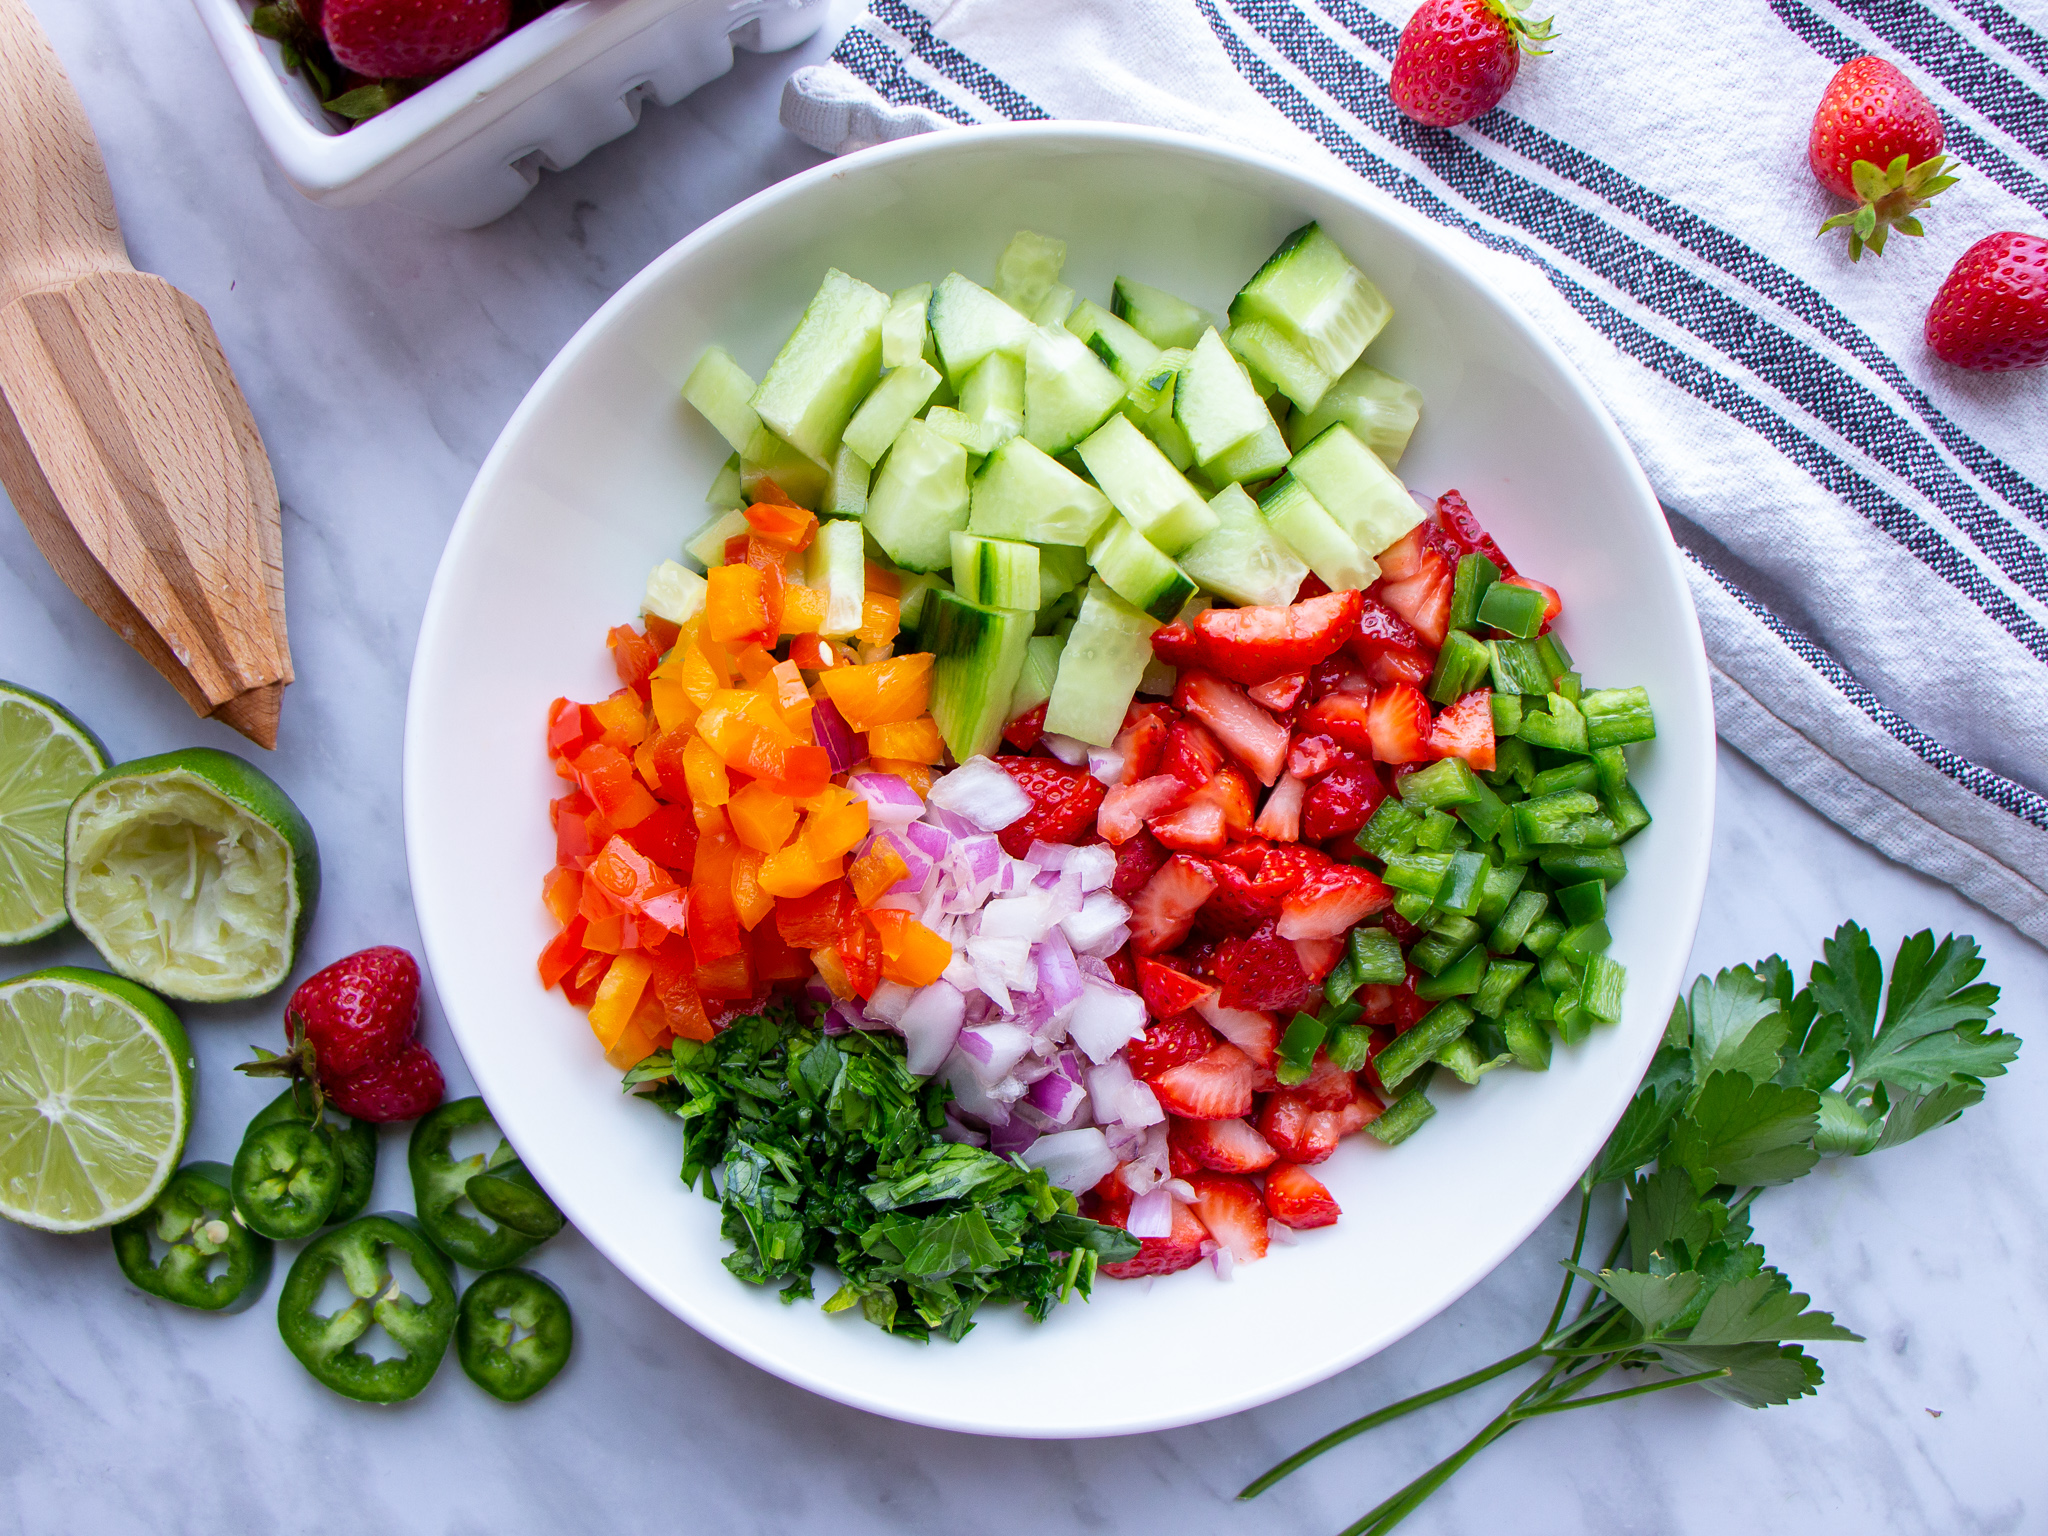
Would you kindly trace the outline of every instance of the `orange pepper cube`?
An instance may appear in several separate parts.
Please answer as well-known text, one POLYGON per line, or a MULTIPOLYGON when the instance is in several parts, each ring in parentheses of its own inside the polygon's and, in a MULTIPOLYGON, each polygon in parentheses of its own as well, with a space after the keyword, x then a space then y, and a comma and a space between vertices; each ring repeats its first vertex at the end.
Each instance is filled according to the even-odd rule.
POLYGON ((869 831, 869 807, 866 801, 837 786, 832 786, 814 798, 814 808, 807 814, 802 841, 818 859, 836 859, 858 845, 869 831))
POLYGON ((713 748, 702 736, 691 736, 683 748, 685 784, 692 803, 700 807, 716 807, 725 805, 730 797, 729 780, 725 763, 713 748))
POLYGON ((623 1035, 636 1010, 654 968, 652 960, 640 953, 628 952, 615 956, 605 974, 591 1003, 589 1016, 591 1027, 601 1046, 609 1050, 623 1035))
POLYGON ((715 642, 744 644, 774 638, 775 631, 770 622, 764 573, 750 564, 729 564, 715 567, 708 573, 704 617, 704 633, 715 642))
POLYGON ((818 678, 844 719, 855 731, 867 731, 877 725, 910 721, 929 712, 932 655, 922 652, 878 662, 825 671, 818 678))
POLYGON ((800 635, 815 634, 827 618, 827 594, 821 590, 791 583, 785 590, 780 632, 785 635, 800 635))
POLYGON ((849 868, 848 879, 857 901, 864 908, 869 907, 896 884, 908 876, 908 867, 891 839, 878 838, 849 868))
POLYGON ((764 500, 744 508, 744 515, 754 535, 768 542, 792 551, 802 550, 810 543, 817 529, 817 520, 814 514, 804 508, 764 500))
POLYGON ((797 811, 794 801, 762 780, 755 780, 731 795, 727 805, 727 814, 735 834, 742 844, 765 855, 774 852, 788 842, 796 827, 797 811))
POLYGON ((868 744, 871 757, 927 764, 938 764, 943 758, 943 741, 931 716, 922 716, 912 721, 877 725, 868 732, 868 744))
POLYGON ((805 897, 841 876, 843 861, 837 855, 819 858, 803 839, 796 839, 765 858, 759 876, 762 888, 775 898, 805 897))
POLYGON ((599 723, 603 742, 622 751, 630 751, 647 737, 650 729, 646 711, 637 695, 629 688, 622 688, 606 699, 588 707, 599 723))
POLYGON ((865 645, 876 646, 885 644, 895 638, 900 629, 900 600, 895 597, 869 591, 864 594, 861 623, 854 633, 865 645))
POLYGON ((904 911, 877 908, 867 914, 879 937, 882 951, 882 977, 906 986, 921 987, 937 980, 951 960, 953 945, 904 911))
POLYGON ((751 931, 775 911, 775 897, 764 890, 759 882, 759 872, 764 860, 764 855, 752 848, 742 848, 736 854, 732 869, 732 900, 742 928, 751 931))

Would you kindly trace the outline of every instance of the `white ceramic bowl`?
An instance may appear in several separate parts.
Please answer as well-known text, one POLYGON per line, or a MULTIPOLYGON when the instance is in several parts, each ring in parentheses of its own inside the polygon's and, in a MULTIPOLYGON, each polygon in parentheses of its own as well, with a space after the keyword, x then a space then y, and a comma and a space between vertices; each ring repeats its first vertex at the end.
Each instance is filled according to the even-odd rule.
POLYGON ((827 0, 567 0, 396 106, 344 133, 302 78, 284 70, 277 46, 252 32, 248 0, 193 0, 266 146, 296 188, 313 200, 342 207, 383 200, 437 223, 463 228, 484 224, 511 210, 536 185, 540 169, 561 170, 635 127, 644 97, 668 106, 732 68, 734 46, 762 52, 790 48, 812 35, 824 21, 827 0))
POLYGON ((471 1070, 507 1135, 582 1232, 665 1307, 735 1352, 798 1385, 895 1418, 966 1431, 1044 1437, 1108 1435, 1200 1421, 1282 1396, 1374 1353, 1440 1311, 1507 1255, 1564 1195, 1617 1119, 1660 1035, 1690 947, 1708 865, 1714 732, 1701 641, 1678 558, 1649 487, 1610 419, 1556 351, 1476 276, 1460 243, 1350 181, 1321 178, 1211 141, 1112 125, 955 130, 872 149, 781 183, 703 227, 629 283, 580 331, 532 389, 486 462, 453 531, 423 621, 410 694, 404 797, 413 890, 434 979, 471 1070), (1009 235, 1024 227, 1066 238, 1072 286, 1101 300, 1121 271, 1220 310, 1283 235, 1317 218, 1388 294, 1396 316, 1371 357, 1424 390, 1426 411, 1401 473, 1418 490, 1460 489, 1514 558, 1564 593, 1563 637, 1591 680, 1649 687, 1661 734, 1638 758, 1638 781, 1657 822, 1627 846, 1632 873, 1611 906, 1615 954, 1630 970, 1625 1019, 1535 1073, 1499 1071, 1474 1091, 1438 1087, 1438 1117, 1398 1150, 1355 1136, 1319 1171, 1344 1207, 1343 1221, 1219 1282, 1205 1268, 1158 1282, 1100 1283, 1093 1303, 1063 1307, 1044 1326, 992 1307, 964 1344, 910 1348, 851 1316, 834 1318, 735 1281, 721 1266, 716 1206, 680 1186, 678 1125, 622 1096, 578 1009, 537 987, 533 960, 553 931, 538 894, 553 853, 545 802, 561 789, 541 749, 545 708, 555 695, 596 698, 616 687, 602 635, 635 614, 646 571, 701 521, 700 496, 728 450, 677 396, 702 347, 722 341, 758 376, 830 264, 888 290, 958 269, 985 278, 1009 235))

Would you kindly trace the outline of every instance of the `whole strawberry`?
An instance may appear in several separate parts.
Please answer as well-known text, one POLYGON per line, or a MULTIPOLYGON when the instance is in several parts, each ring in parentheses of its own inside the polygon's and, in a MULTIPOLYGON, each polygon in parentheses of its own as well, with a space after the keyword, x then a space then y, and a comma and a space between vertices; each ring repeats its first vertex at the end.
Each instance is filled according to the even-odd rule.
POLYGON ((438 74, 470 58, 506 34, 511 23, 511 0, 321 0, 318 23, 337 62, 345 69, 371 79, 409 79, 438 74))
POLYGON ((1848 227, 1850 259, 1858 261, 1865 247, 1881 255, 1890 228, 1917 237, 1924 232, 1915 212, 1957 179, 1945 174, 1944 127, 1936 110, 1924 94, 1894 66, 1882 58, 1867 56, 1845 62, 1829 82, 1814 117, 1807 152, 1812 171, 1829 192, 1859 201, 1856 209, 1824 221, 1820 232, 1848 227))
POLYGON ((324 1085, 330 1099, 337 1107, 354 1118, 377 1124, 418 1119, 442 1103, 445 1082, 437 1063, 424 1044, 410 1040, 392 1058, 377 1063, 352 1076, 324 1085))
POLYGON ((1522 51, 1545 52, 1536 45, 1553 37, 1551 20, 1529 22, 1520 15, 1528 0, 1424 0, 1402 31, 1389 84, 1391 99, 1402 113, 1425 126, 1448 127, 1475 117, 1497 105, 1515 80, 1522 51))
POLYGON ((317 1099, 324 1096, 357 1118, 379 1122, 415 1118, 440 1103, 443 1078, 429 1051, 416 1041, 421 977, 417 962, 405 949, 380 945, 348 956, 316 973, 295 989, 283 1016, 288 1050, 279 1055, 258 1049, 258 1059, 239 1068, 255 1076, 283 1076, 313 1082, 317 1099))
POLYGON ((1945 280, 1928 312, 1925 334, 1928 345, 1940 357, 1956 366, 1983 371, 2004 371, 2048 364, 2048 236, 2007 231, 1985 237, 1966 251, 1945 280))

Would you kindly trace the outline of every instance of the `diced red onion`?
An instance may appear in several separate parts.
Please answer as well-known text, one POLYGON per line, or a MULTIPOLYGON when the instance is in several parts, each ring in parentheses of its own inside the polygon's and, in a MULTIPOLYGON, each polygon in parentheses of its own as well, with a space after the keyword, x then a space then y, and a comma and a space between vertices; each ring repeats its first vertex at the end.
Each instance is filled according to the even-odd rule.
POLYGON ((1020 1118, 1013 1118, 1007 1125, 990 1129, 989 1150, 1004 1156, 1024 1152, 1039 1139, 1040 1131, 1020 1118))
POLYGON ((974 1064, 975 1075, 983 1085, 992 1089, 1010 1075, 1013 1069, 1031 1050, 1033 1036, 1013 1023, 990 1021, 962 1029, 957 1036, 956 1048, 969 1057, 974 1064))
POLYGON ((1082 978, 1074 957, 1062 933, 1055 928, 1034 951, 1038 969, 1038 990, 1055 1011, 1063 1010, 1080 998, 1082 990, 1082 978))
POLYGON ((1143 1239, 1165 1238, 1170 1235, 1173 1223, 1173 1197, 1162 1184, 1135 1198, 1130 1207, 1125 1227, 1131 1236, 1143 1239))
POLYGON ((985 757, 977 755, 933 783, 928 798, 929 804, 969 820, 984 832, 993 832, 1012 823, 1031 809, 1031 798, 1010 774, 985 757))
POLYGON ((1119 1126, 1103 1128, 1113 1149, 1118 1149, 1121 1160, 1118 1177, 1133 1194, 1142 1194, 1167 1178, 1169 1157, 1166 1126, 1159 1125, 1138 1129, 1119 1126))
POLYGON ((903 827, 904 837, 932 862, 943 862, 951 851, 953 839, 949 833, 938 827, 927 822, 915 821, 903 827))
POLYGON ((1101 1130, 1094 1128, 1081 1128, 1042 1136, 1021 1154, 1027 1166, 1043 1169, 1052 1185, 1077 1192, 1091 1188, 1116 1168, 1118 1161, 1101 1130))
POLYGON ((980 910, 977 934, 985 938, 1021 938, 1034 942, 1040 940, 1055 919, 1051 916, 1048 895, 1033 889, 1024 894, 991 900, 980 910))
POLYGON ((1112 748, 1089 747, 1086 759, 1091 776, 1106 786, 1120 782, 1125 765, 1124 755, 1112 748))
POLYGON ((882 827, 900 827, 917 819, 924 811, 924 801, 906 781, 894 774, 863 773, 849 776, 846 787, 869 804, 871 824, 882 827))
POLYGON ((1193 1188, 1184 1178, 1169 1178, 1162 1187, 1166 1188, 1175 1199, 1191 1205, 1196 1197, 1193 1188))
POLYGON ((1226 1282, 1232 1278, 1235 1262, 1232 1250, 1226 1245, 1211 1239, 1204 1242, 1204 1251, 1209 1258, 1217 1278, 1226 1282))
POLYGON ((1267 1223, 1267 1230, 1270 1243, 1288 1246, 1294 1246, 1299 1240, 1298 1234, 1291 1228, 1282 1223, 1269 1219, 1267 1223))
POLYGON ((1072 1060, 1072 1053, 1064 1053, 1055 1069, 1032 1085, 1025 1100, 1018 1105, 1021 1112, 1025 1101, 1055 1126, 1064 1126, 1071 1122, 1087 1095, 1081 1084, 1064 1070, 1064 1064, 1072 1060))
POLYGON ((969 1057, 956 1050, 948 1054, 938 1073, 953 1090, 954 1102, 960 1113, 991 1127, 1006 1125, 1011 1117, 1010 1102, 997 1099, 984 1087, 976 1074, 976 1065, 969 1057))
POLYGON ((1052 756, 1070 766, 1078 766, 1087 761, 1091 745, 1076 738, 1047 732, 1041 735, 1040 742, 1052 756))
POLYGON ((895 1022, 907 1041, 906 1067, 914 1076, 930 1076, 946 1060, 962 1027, 966 999, 961 991, 943 979, 916 990, 895 1022))
POLYGON ((1122 941, 1117 935, 1125 931, 1132 910, 1121 899, 1106 891, 1097 890, 1086 897, 1079 912, 1062 920, 1060 926, 1068 941, 1077 952, 1104 957, 1121 947, 1122 941))
POLYGON ((1068 1025, 1070 1036, 1085 1054, 1097 1063, 1106 1062, 1145 1029, 1146 1013, 1142 998, 1115 985, 1105 985, 1091 979, 1084 979, 1082 995, 1076 1002, 1068 1025))
POLYGON ((943 1141, 979 1146, 985 1146, 989 1140, 987 1132, 972 1127, 956 1117, 954 1104, 948 1103, 946 1110, 946 1120, 939 1133, 943 1141))
POLYGON ((811 712, 811 724, 818 745, 824 748, 833 773, 845 772, 866 758, 865 743, 856 736, 830 698, 817 700, 811 712))
POLYGON ((893 1026, 898 1025, 907 1007, 916 994, 913 989, 898 983, 885 980, 877 983, 867 1003, 867 1012, 870 1018, 878 1019, 893 1026))

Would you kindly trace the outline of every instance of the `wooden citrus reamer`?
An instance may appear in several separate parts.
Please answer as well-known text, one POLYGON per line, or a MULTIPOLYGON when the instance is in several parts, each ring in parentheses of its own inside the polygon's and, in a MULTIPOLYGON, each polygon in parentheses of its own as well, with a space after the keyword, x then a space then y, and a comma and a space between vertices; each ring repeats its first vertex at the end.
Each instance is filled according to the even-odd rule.
POLYGON ((293 677, 286 635, 278 496, 261 439, 203 308, 161 279, 134 270, 122 239, 100 153, 80 102, 39 25, 20 0, 0 0, 0 480, 41 551, 76 594, 172 683, 197 713, 220 719, 264 747, 275 746, 281 693, 293 677))

